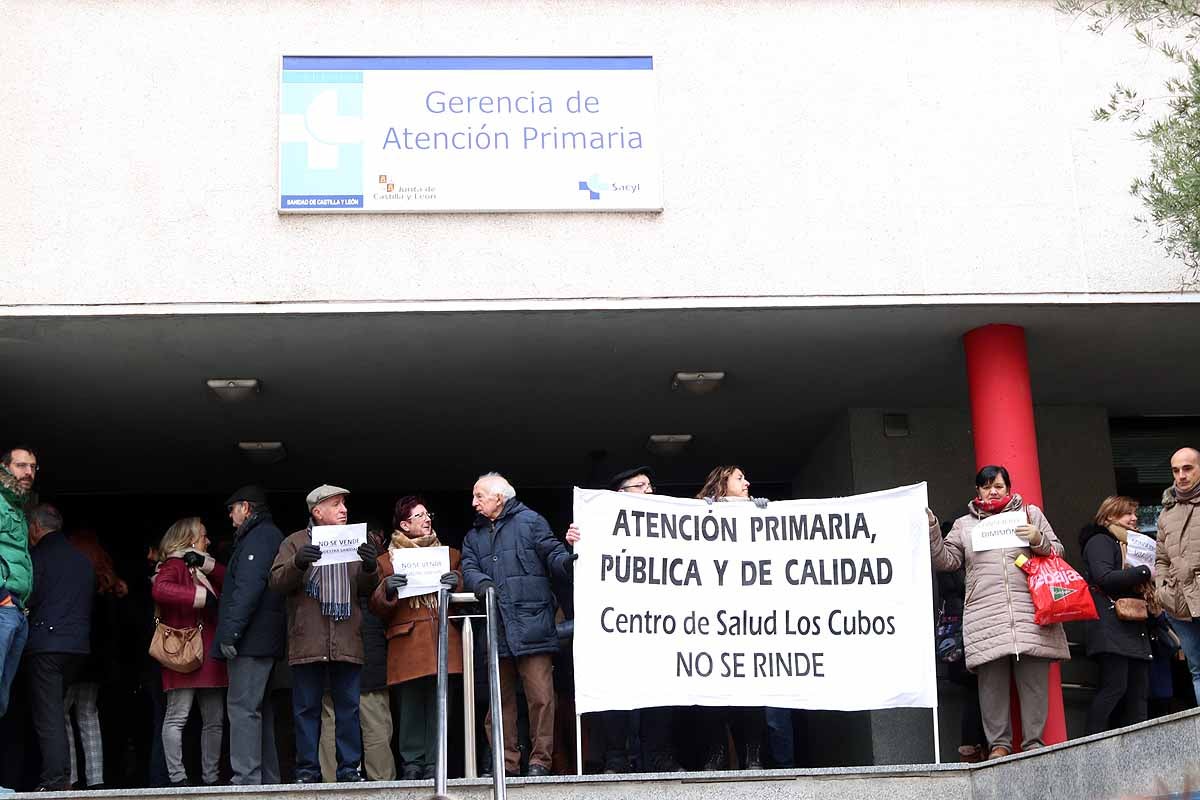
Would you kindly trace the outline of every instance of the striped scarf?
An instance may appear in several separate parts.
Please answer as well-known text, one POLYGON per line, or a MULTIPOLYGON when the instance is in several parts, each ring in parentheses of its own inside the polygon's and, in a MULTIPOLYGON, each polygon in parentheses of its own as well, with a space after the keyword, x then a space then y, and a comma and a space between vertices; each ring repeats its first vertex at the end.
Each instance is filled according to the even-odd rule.
MULTIPOLYGON (((351 596, 348 563, 310 566, 305 575, 305 594, 320 601, 322 616, 330 617, 336 622, 349 619, 351 615, 351 596)), ((312 526, 310 522, 309 528, 310 536, 312 526)))

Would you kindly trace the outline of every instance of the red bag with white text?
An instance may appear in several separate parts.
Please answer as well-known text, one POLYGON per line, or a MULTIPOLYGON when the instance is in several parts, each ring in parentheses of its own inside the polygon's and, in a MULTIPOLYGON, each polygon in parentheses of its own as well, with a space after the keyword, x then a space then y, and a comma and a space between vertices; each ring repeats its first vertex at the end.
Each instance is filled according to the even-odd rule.
POLYGON ((1056 555, 1027 557, 1020 554, 1014 564, 1027 573, 1029 589, 1035 609, 1035 622, 1040 625, 1049 625, 1058 623, 1098 619, 1098 614, 1086 581, 1068 562, 1056 555))

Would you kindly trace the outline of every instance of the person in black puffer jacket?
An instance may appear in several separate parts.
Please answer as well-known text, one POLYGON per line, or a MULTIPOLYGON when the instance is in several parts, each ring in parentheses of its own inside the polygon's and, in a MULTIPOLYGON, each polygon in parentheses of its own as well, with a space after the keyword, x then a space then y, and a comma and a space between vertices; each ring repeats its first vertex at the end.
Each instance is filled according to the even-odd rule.
POLYGON ((227 703, 230 759, 234 785, 279 784, 280 776, 274 734, 274 713, 266 692, 275 660, 283 655, 286 621, 284 597, 267 589, 271 566, 284 538, 272 519, 263 489, 247 485, 235 493, 225 502, 236 530, 234 544, 225 576, 212 657, 227 661, 228 678, 227 703))
POLYGON ((493 472, 480 477, 473 489, 473 507, 478 513, 475 523, 464 539, 461 564, 465 588, 483 599, 489 587, 495 587, 499 614, 498 649, 502 695, 506 773, 518 774, 520 757, 517 747, 516 675, 519 671, 528 703, 532 746, 527 774, 535 777, 551 774, 555 712, 552 657, 559 647, 555 617, 555 601, 550 578, 572 581, 575 556, 554 536, 547 521, 515 498, 515 490, 504 477, 493 472))
POLYGON ((1147 622, 1121 620, 1116 616, 1115 601, 1120 598, 1143 598, 1143 590, 1152 577, 1147 566, 1125 567, 1125 542, 1129 531, 1137 528, 1137 502, 1131 498, 1114 496, 1103 500, 1092 523, 1081 529, 1080 540, 1084 561, 1082 572, 1088 583, 1100 619, 1086 623, 1087 655, 1095 660, 1100 668, 1100 685, 1090 707, 1087 719, 1087 734, 1102 732, 1118 726, 1137 723, 1146 720, 1151 647, 1147 622), (1122 713, 1114 720, 1114 713, 1119 705, 1122 713))

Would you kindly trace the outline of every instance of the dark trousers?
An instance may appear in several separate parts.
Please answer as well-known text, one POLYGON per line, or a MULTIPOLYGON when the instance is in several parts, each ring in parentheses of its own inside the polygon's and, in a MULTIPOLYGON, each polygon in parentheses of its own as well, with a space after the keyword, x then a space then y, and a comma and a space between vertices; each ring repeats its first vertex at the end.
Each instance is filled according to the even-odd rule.
POLYGON ((41 770, 38 788, 67 789, 70 782, 69 751, 65 723, 64 700, 67 687, 77 680, 86 658, 82 655, 55 653, 36 653, 28 655, 26 662, 29 669, 33 722, 41 753, 41 770))
POLYGON ((296 750, 295 779, 302 781, 320 782, 321 778, 319 759, 319 744, 323 693, 328 689, 333 699, 335 718, 335 747, 337 759, 337 780, 343 780, 357 776, 362 754, 359 705, 361 665, 343 662, 330 662, 296 665, 292 666, 293 697, 296 750))
POLYGON ((640 726, 639 731, 643 754, 642 765, 643 771, 657 771, 675 760, 674 744, 675 738, 674 726, 682 710, 680 707, 666 706, 641 709, 640 714, 640 726))
POLYGON ((1146 720, 1150 663, 1146 661, 1113 654, 1099 654, 1095 658, 1100 668, 1100 683, 1089 710, 1087 718, 1087 734, 1099 733, 1123 725, 1135 724, 1146 720), (1120 712, 1113 717, 1119 706, 1120 712))
POLYGON ((624 773, 629 770, 629 742, 632 729, 632 712, 624 710, 597 711, 603 754, 604 770, 624 773))
POLYGON ((404 766, 431 770, 436 764, 436 715, 437 711, 436 676, 426 676, 404 682, 391 687, 397 711, 393 716, 397 733, 399 751, 404 766))

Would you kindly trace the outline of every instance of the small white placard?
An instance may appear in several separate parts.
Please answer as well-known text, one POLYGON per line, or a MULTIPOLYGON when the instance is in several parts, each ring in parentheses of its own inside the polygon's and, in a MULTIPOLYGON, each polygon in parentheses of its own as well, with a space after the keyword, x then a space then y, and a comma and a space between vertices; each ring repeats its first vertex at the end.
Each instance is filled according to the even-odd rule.
POLYGON ((1024 511, 1012 511, 994 515, 981 521, 972 531, 972 548, 974 552, 1006 548, 1011 549, 1028 547, 1028 543, 1016 535, 1015 531, 1018 526, 1027 524, 1028 520, 1024 511))
POLYGON ((360 559, 357 553, 358 548, 366 542, 367 528, 365 523, 347 525, 317 526, 312 527, 312 543, 322 549, 322 557, 314 564, 318 566, 352 562, 360 559))
POLYGON ((1130 567, 1147 566, 1153 575, 1155 565, 1156 540, 1138 532, 1130 531, 1127 536, 1126 559, 1127 563, 1130 567))
POLYGON ((440 576, 450 571, 450 561, 449 548, 445 546, 433 547, 391 549, 393 573, 406 575, 408 579, 407 585, 399 590, 397 597, 402 598, 416 596, 438 591, 440 587, 440 576))

